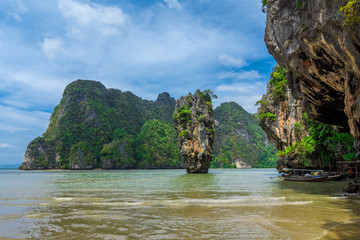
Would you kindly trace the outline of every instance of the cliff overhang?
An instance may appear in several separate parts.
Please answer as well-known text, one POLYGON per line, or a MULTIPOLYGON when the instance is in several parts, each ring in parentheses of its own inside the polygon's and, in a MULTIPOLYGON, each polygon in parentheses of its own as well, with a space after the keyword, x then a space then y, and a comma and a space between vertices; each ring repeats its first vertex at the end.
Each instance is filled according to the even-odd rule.
POLYGON ((264 40, 270 53, 280 65, 288 69, 288 75, 291 80, 290 91, 300 92, 294 97, 302 102, 302 106, 312 119, 318 122, 334 125, 341 131, 350 132, 355 138, 355 148, 360 152, 360 29, 360 25, 343 26, 344 17, 339 11, 340 7, 346 2, 341 0, 321 1, 308 1, 268 0, 265 36, 264 40))

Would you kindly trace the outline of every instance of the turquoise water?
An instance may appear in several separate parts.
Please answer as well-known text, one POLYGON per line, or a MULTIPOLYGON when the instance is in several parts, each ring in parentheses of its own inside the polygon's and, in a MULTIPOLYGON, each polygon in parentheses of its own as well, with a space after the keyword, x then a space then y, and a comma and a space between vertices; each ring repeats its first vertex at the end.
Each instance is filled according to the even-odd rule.
POLYGON ((140 170, 118 171, 18 171, 14 170, 0 171, 0 238, 29 239, 359 239, 360 203, 358 196, 342 196, 342 188, 346 187, 346 182, 332 182, 308 183, 286 182, 279 178, 275 169, 225 170, 210 169, 209 174, 194 175, 186 174, 186 170, 140 170))

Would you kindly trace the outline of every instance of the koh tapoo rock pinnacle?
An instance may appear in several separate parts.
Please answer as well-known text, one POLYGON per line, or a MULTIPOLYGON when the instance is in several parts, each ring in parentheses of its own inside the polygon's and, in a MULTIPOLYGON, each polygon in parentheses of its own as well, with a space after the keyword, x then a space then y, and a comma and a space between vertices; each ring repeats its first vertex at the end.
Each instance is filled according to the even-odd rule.
POLYGON ((183 96, 177 100, 173 117, 175 126, 179 135, 179 144, 180 150, 185 162, 185 167, 188 173, 207 173, 211 162, 213 158, 214 130, 215 124, 211 98, 212 93, 208 90, 202 92, 199 90, 194 94, 189 93, 186 97, 183 96))

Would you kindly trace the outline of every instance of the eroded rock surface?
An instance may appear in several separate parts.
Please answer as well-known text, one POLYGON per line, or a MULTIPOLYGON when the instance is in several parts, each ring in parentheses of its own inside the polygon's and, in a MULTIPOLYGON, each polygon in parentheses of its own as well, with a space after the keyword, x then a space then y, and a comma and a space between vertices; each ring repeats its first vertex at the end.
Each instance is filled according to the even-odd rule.
MULTIPOLYGON (((360 151, 360 133, 359 129, 360 123, 360 25, 348 26, 343 27, 344 17, 339 11, 340 6, 345 2, 333 0, 329 1, 311 0, 301 1, 275 0, 268 0, 265 42, 270 53, 280 65, 287 68, 292 79, 292 83, 289 87, 292 92, 297 91, 301 93, 302 103, 301 105, 311 118, 319 122, 333 125, 344 131, 348 131, 355 137, 355 148, 360 151)), ((279 124, 268 131, 270 139, 279 139, 274 142, 278 149, 282 149, 285 141, 287 144, 293 135, 286 130, 287 123, 296 119, 296 113, 290 109, 290 113, 283 112, 284 117, 280 116, 279 124), (287 117, 287 114, 293 114, 295 118, 287 117), (284 128, 279 131, 275 128, 284 128), (282 126, 280 122, 285 122, 282 126)), ((291 106, 291 101, 281 107, 291 106)))
POLYGON ((211 162, 213 158, 214 129, 215 124, 211 101, 211 97, 207 94, 198 92, 194 95, 190 93, 186 97, 182 96, 176 103, 174 115, 174 123, 179 135, 179 146, 185 162, 185 167, 188 173, 207 173, 211 162))
MULTIPOLYGON (((298 85, 294 84, 292 76, 288 74, 288 84, 285 88, 286 96, 280 99, 272 99, 272 89, 268 83, 267 94, 263 95, 262 102, 266 102, 267 104, 259 108, 259 113, 264 112, 270 112, 276 115, 276 119, 266 118, 260 120, 260 125, 268 135, 269 140, 274 144, 278 151, 281 151, 285 149, 301 139, 308 134, 306 129, 296 129, 295 124, 302 124, 304 109, 307 102, 303 98, 298 85)), ((294 168, 303 168, 296 156, 293 154, 282 160, 278 161, 277 167, 280 172, 283 167, 294 168)))

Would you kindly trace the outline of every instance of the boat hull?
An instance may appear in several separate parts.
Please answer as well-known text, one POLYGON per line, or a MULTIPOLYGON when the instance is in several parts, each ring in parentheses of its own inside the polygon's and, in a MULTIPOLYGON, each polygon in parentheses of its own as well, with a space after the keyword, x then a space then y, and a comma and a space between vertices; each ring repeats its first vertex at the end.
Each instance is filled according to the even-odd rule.
POLYGON ((324 176, 322 177, 285 177, 285 180, 288 181, 305 182, 318 182, 327 181, 328 177, 329 176, 324 176))
POLYGON ((338 181, 345 180, 348 176, 350 174, 346 174, 342 175, 330 175, 327 180, 330 181, 338 181))

